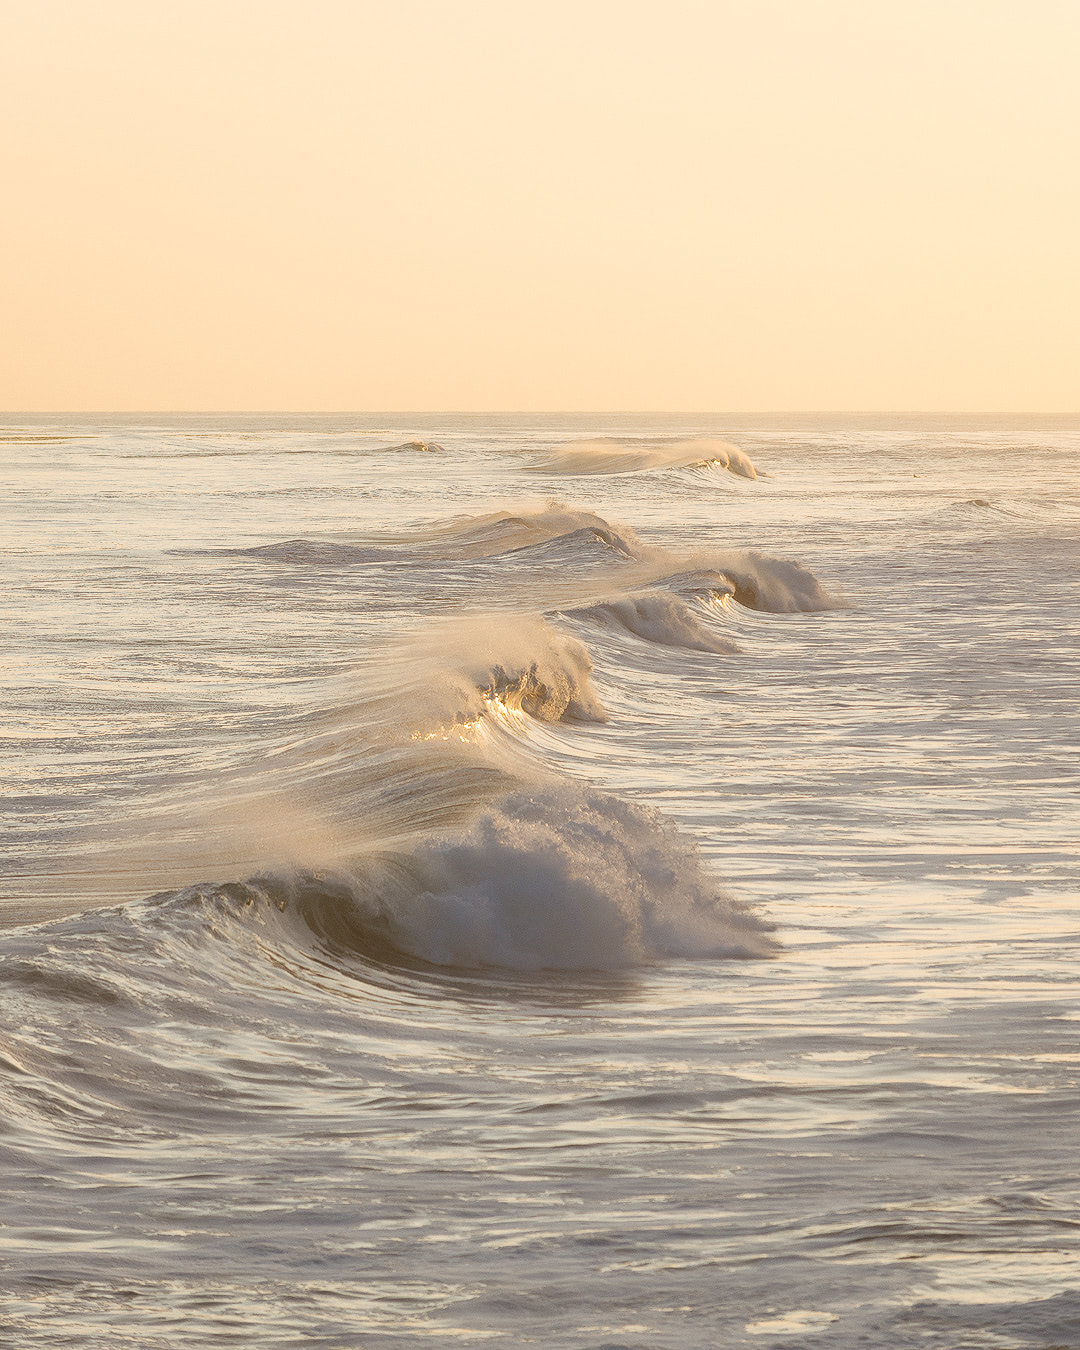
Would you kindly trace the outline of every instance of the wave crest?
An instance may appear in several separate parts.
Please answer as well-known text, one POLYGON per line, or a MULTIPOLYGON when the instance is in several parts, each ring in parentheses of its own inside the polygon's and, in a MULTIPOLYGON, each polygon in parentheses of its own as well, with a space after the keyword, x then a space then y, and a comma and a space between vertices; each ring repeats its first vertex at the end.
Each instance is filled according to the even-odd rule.
POLYGON ((607 715, 591 683, 592 661, 585 646, 573 637, 556 631, 540 618, 511 616, 458 622, 439 635, 437 656, 430 634, 412 645, 410 667, 422 679, 422 699, 426 712, 421 730, 430 730, 432 721, 440 725, 467 722, 482 716, 490 700, 522 710, 541 721, 607 722, 607 715))

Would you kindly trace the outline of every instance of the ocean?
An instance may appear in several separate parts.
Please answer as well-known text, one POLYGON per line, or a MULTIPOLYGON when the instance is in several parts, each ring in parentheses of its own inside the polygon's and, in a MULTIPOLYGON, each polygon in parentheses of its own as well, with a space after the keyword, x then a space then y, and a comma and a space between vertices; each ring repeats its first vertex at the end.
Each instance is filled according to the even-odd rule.
POLYGON ((1080 1346, 1080 983, 1080 419, 922 415, 148 415, 8 415, 0 434, 3 834, 0 840, 0 1344, 16 1347, 486 1347, 1017 1350, 1080 1346))

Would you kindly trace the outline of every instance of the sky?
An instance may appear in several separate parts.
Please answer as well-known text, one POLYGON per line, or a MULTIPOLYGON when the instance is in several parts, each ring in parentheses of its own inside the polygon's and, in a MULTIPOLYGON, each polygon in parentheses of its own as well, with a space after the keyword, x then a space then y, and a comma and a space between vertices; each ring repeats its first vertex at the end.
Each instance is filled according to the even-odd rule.
POLYGON ((5 0, 0 23, 0 402, 2 410, 891 410, 1080 411, 1080 12, 1075 0, 478 0, 5 0))

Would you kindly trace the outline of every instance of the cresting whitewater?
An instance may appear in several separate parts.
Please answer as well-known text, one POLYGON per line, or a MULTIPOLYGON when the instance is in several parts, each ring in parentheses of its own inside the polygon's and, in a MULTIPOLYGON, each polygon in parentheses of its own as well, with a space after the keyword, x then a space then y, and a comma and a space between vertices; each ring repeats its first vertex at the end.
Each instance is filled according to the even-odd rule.
POLYGON ((337 1347, 435 1344, 594 1347, 1080 1346, 1075 1105, 1080 1051, 1076 992, 1080 425, 1066 419, 731 419, 465 416, 20 418, 3 430, 5 782, 0 1030, 0 1324, 12 1345, 337 1347))

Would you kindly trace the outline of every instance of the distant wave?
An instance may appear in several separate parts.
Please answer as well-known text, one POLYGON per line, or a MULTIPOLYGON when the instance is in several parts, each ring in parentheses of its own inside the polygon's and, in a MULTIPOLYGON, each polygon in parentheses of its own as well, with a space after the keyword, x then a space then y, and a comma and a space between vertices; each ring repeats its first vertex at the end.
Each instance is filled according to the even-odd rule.
POLYGON ((417 542, 427 552, 450 558, 470 558, 515 555, 556 542, 599 543, 623 557, 641 559, 652 552, 629 527, 612 524, 594 512, 551 500, 542 506, 520 506, 454 520, 419 535, 417 542))
MULTIPOLYGON (((739 604, 754 610, 775 613, 809 612, 843 607, 843 602, 827 590, 809 570, 797 562, 768 555, 756 550, 703 550, 682 554, 645 543, 627 525, 614 525, 595 513, 552 502, 540 510, 497 513, 456 522, 437 537, 445 548, 456 549, 466 544, 473 556, 497 557, 565 567, 565 581, 569 584, 575 580, 574 566, 586 560, 608 559, 640 564, 626 579, 632 584, 677 589, 682 584, 719 593, 727 590, 739 604)), ((597 597, 590 597, 589 605, 597 604, 597 597)))
POLYGON ((842 602, 825 589, 812 572, 797 563, 750 550, 719 553, 711 557, 712 563, 732 585, 734 600, 750 609, 773 613, 790 613, 819 611, 843 607, 842 602))
POLYGON ((979 497, 951 503, 948 509, 966 514, 988 513, 992 515, 1020 518, 1033 514, 1029 505, 1027 510, 1019 510, 1014 506, 1007 506, 998 501, 979 497))
POLYGON ((707 464, 718 466, 746 479, 757 479, 758 473, 748 454, 729 442, 708 437, 673 442, 644 443, 604 439, 576 441, 557 448, 529 466, 535 472, 572 475, 623 473, 654 469, 707 464))
POLYGON ((516 555, 519 560, 550 566, 570 567, 588 560, 613 561, 637 560, 646 552, 632 532, 621 533, 613 529, 600 526, 586 526, 538 543, 526 545, 507 551, 507 555, 516 555))
POLYGON ((98 438, 100 433, 83 432, 78 434, 72 433, 57 433, 46 431, 22 431, 11 429, 0 430, 0 443, 29 444, 41 444, 98 438))

